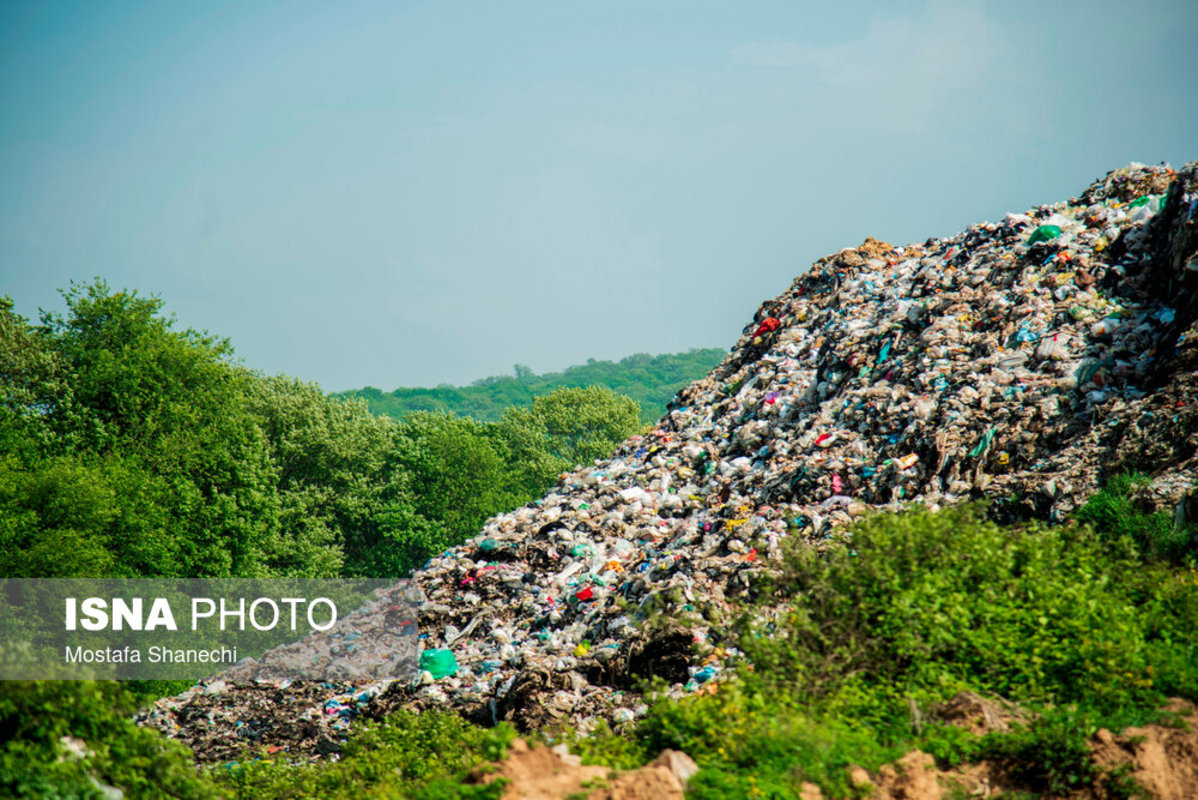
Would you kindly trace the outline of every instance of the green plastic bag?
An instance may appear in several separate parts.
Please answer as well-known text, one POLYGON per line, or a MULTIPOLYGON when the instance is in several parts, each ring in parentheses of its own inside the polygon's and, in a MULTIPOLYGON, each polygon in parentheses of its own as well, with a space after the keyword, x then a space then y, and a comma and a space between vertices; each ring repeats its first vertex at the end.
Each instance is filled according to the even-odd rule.
POLYGON ((1059 226, 1053 225, 1041 225, 1035 229, 1028 239, 1028 244, 1033 245, 1039 242, 1048 241, 1061 235, 1061 230, 1059 226))
POLYGON ((440 679, 455 674, 458 667, 455 656, 450 649, 429 649, 422 652, 420 659, 420 668, 430 673, 434 679, 440 679))
POLYGON ((1127 203, 1127 208, 1135 208, 1147 205, 1151 203, 1154 209, 1159 210, 1164 205, 1165 195, 1153 195, 1144 195, 1132 200, 1127 203))
POLYGON ((992 427, 984 434, 976 447, 968 453, 969 457, 976 457, 981 455, 988 450, 996 434, 997 428, 992 427))

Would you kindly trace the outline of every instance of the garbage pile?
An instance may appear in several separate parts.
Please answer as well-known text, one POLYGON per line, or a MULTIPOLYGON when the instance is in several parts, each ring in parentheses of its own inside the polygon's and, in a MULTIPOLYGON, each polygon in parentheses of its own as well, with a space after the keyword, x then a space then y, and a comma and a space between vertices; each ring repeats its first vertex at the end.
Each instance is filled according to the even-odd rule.
MULTIPOLYGON (((1160 508, 1193 508, 1198 463, 1198 172, 1198 162, 1180 170, 1134 165, 1112 172, 1076 198, 969 228, 956 236, 898 248, 874 239, 819 260, 782 295, 763 304, 727 357, 709 376, 680 391, 654 431, 628 440, 611 458, 566 473, 546 498, 488 521, 478 537, 431 560, 415 577, 428 599, 419 613, 424 666, 416 682, 391 684, 364 712, 375 717, 397 708, 451 708, 484 724, 508 720, 525 729, 628 723, 647 710, 635 689, 642 678, 662 678, 675 694, 713 689, 734 650, 724 636, 733 608, 790 537, 823 547, 866 510, 918 502, 933 507, 987 497, 999 518, 1061 520, 1079 507, 1108 474, 1135 469, 1153 474, 1153 495, 1160 508)), ((185 724, 174 735, 193 736, 185 724)))
POLYGON ((383 682, 361 686, 345 683, 276 681, 267 683, 235 683, 222 678, 198 684, 180 695, 160 700, 139 714, 137 722, 157 728, 169 737, 181 739, 193 750, 197 761, 204 763, 236 761, 248 755, 281 753, 291 758, 335 757, 339 754, 351 723, 364 712, 386 686, 383 682))
POLYGON ((336 756, 352 722, 370 707, 376 697, 391 683, 381 677, 412 672, 418 662, 425 667, 429 651, 418 654, 416 613, 423 596, 411 581, 371 588, 375 581, 361 581, 340 601, 348 608, 361 597, 367 601, 318 634, 274 647, 254 658, 245 658, 213 680, 201 682, 180 695, 163 698, 139 714, 138 721, 158 728, 169 736, 186 740, 200 761, 231 761, 242 757, 247 749, 309 757, 336 756), (317 675, 328 680, 310 680, 317 675))

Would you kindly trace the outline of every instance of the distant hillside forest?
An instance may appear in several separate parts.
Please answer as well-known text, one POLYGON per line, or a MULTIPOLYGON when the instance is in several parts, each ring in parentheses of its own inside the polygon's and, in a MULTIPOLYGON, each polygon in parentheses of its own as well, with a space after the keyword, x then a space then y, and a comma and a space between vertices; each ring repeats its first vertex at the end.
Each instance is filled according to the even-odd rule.
POLYGON ((570 366, 562 372, 536 374, 527 366, 515 365, 515 375, 491 376, 462 387, 444 385, 433 388, 399 388, 388 394, 372 386, 340 393, 340 397, 364 399, 372 413, 400 418, 417 411, 447 412, 485 422, 498 422, 509 407, 530 405, 535 397, 546 395, 558 389, 599 386, 636 400, 640 404, 642 422, 653 422, 663 414, 667 403, 681 387, 704 376, 720 362, 726 351, 713 349, 692 349, 685 353, 659 355, 635 354, 616 362, 591 359, 584 365, 570 366))

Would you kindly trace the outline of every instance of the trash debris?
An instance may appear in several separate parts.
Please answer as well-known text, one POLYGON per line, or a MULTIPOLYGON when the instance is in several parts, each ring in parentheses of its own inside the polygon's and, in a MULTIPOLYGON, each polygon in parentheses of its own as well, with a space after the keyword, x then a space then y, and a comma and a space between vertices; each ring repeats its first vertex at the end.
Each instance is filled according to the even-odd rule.
POLYGON ((420 663, 421 669, 429 673, 434 680, 441 679, 457 673, 458 666, 453 651, 446 649, 430 649, 422 652, 420 663))
MULTIPOLYGON (((485 725, 508 719, 523 728, 627 724, 645 713, 637 679, 665 679, 672 694, 716 691, 737 654, 726 633, 736 601, 777 558, 787 537, 824 547, 867 510, 921 503, 932 508, 985 497, 999 518, 1063 520, 1085 502, 1108 473, 1151 467, 1162 504, 1178 503, 1194 489, 1198 445, 1198 274, 1198 166, 1197 162, 1180 171, 1136 165, 1114 171, 1076 198, 976 225, 953 237, 898 248, 875 239, 819 260, 778 298, 765 302, 723 362, 707 377, 681 390, 651 433, 630 438, 611 457, 567 472, 543 499, 488 521, 477 538, 436 556, 413 576, 427 598, 418 620, 426 654, 449 651, 456 669, 424 681, 391 684, 369 704, 372 717, 399 708, 451 708, 485 725)), ((196 692, 159 720, 179 725, 167 733, 208 747, 214 728, 231 726, 196 692)))

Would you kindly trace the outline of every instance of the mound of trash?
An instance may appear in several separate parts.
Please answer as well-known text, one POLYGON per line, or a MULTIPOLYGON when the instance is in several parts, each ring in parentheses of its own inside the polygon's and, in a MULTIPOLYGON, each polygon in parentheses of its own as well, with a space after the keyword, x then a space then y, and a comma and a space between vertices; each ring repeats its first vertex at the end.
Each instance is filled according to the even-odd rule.
MULTIPOLYGON (((507 719, 525 730, 629 722, 647 710, 635 689, 644 678, 662 678, 675 694, 704 690, 734 653, 724 636, 736 603, 790 537, 821 547, 867 510, 916 503, 935 507, 985 497, 998 518, 1062 520, 1086 501, 1107 475, 1136 470, 1154 478, 1141 502, 1189 519, 1198 515, 1198 172, 1197 161, 1178 171, 1132 164, 1092 184, 1080 197, 974 226, 954 237, 897 247, 873 239, 819 260, 778 297, 762 304, 727 357, 709 376, 680 391, 653 431, 631 439, 609 458, 567 473, 544 499, 488 521, 479 536, 434 558, 413 577, 428 598, 420 613, 423 670, 417 680, 359 694, 349 703, 313 704, 307 716, 323 728, 359 714, 378 716, 397 708, 452 708, 484 725, 507 719)), ((308 752, 283 730, 277 738, 239 713, 254 711, 238 694, 198 687, 187 695, 160 701, 145 720, 192 744, 253 729, 253 743, 308 752)), ((328 737, 312 729, 303 738, 329 751, 328 737)))

